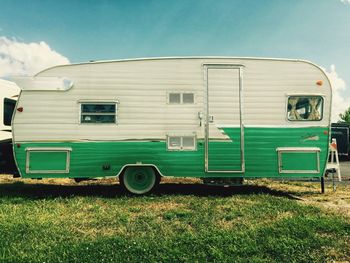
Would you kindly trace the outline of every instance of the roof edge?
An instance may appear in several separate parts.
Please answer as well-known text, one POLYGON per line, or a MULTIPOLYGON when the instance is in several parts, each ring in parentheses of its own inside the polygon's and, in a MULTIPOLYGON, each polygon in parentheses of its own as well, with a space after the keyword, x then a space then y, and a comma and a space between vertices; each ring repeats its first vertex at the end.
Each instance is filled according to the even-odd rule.
POLYGON ((85 62, 80 62, 68 64, 59 65, 50 67, 40 71, 33 76, 36 76, 48 70, 55 68, 67 66, 73 66, 84 65, 95 64, 110 63, 119 62, 142 61, 160 60, 177 59, 233 59, 256 60, 260 60, 281 61, 285 61, 306 62, 315 66, 320 67, 315 64, 309 61, 301 59, 278 58, 258 57, 245 57, 223 56, 172 56, 167 57, 155 57, 133 58, 122 59, 106 60, 99 60, 93 61, 93 60, 85 62))

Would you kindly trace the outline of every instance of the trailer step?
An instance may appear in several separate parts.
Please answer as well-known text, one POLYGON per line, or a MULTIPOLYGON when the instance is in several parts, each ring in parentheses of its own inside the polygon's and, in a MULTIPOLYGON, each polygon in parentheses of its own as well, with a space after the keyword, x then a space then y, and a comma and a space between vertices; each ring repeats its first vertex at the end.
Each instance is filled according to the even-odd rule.
POLYGON ((203 183, 207 185, 222 186, 226 187, 233 186, 238 186, 243 185, 244 178, 202 178, 203 183))

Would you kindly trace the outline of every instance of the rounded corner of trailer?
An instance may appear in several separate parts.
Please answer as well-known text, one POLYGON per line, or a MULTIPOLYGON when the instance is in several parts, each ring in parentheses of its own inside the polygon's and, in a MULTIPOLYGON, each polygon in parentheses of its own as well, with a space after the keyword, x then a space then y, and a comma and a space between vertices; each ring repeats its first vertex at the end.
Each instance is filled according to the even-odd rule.
POLYGON ((318 69, 321 73, 322 72, 328 81, 329 83, 330 88, 331 86, 331 92, 332 90, 332 82, 331 82, 327 72, 326 73, 326 69, 317 64, 313 62, 308 60, 300 59, 301 60, 296 60, 302 63, 309 64, 309 65, 314 67, 318 69))
MULTIPOLYGON (((34 74, 33 77, 37 77, 41 74, 53 69, 54 69, 67 66, 75 65, 77 64, 72 64, 68 63, 66 64, 62 64, 49 67, 42 70, 34 74)), ((86 64, 88 64, 87 62, 86 64)))

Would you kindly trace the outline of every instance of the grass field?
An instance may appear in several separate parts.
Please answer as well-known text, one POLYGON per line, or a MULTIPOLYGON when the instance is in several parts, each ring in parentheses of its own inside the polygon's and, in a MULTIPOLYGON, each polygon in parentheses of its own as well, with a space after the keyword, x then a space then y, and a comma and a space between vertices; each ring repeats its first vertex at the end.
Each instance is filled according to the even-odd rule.
POLYGON ((119 185, 104 181, 97 184, 93 182, 78 185, 68 180, 26 181, 5 178, 0 180, 0 262, 207 262, 333 262, 345 262, 350 260, 350 216, 348 212, 350 197, 350 187, 345 185, 338 188, 337 193, 332 193, 328 187, 326 196, 319 194, 319 185, 314 183, 289 183, 265 181, 250 182, 254 185, 231 189, 205 186, 192 181, 179 185, 179 181, 169 181, 161 186, 153 195, 141 197, 124 196, 120 191, 119 185))

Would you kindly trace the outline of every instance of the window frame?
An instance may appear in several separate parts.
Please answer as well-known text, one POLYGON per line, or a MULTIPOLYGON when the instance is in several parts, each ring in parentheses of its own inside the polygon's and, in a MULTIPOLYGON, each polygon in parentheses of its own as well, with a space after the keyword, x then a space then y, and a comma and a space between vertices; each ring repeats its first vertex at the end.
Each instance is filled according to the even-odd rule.
POLYGON ((167 151, 197 151, 197 135, 195 134, 168 134, 166 140, 166 145, 167 151), (184 147, 183 144, 183 138, 185 137, 189 137, 193 138, 194 145, 192 146, 194 147, 184 147), (179 137, 180 139, 180 146, 178 147, 174 147, 170 146, 170 139, 174 137, 179 137))
POLYGON ((79 118, 78 123, 81 125, 117 125, 118 123, 118 112, 119 108, 118 107, 119 101, 117 100, 112 100, 114 101, 108 100, 80 100, 82 101, 78 101, 79 113, 79 118), (85 115, 108 115, 106 116, 114 115, 115 119, 114 118, 114 122, 103 123, 99 122, 82 122, 82 117, 84 114, 83 112, 82 111, 82 106, 87 104, 94 105, 115 105, 115 110, 114 114, 112 113, 94 113, 86 114, 85 115))
POLYGON ((287 121, 287 122, 294 123, 313 122, 321 122, 324 118, 324 111, 325 99, 325 95, 323 94, 314 94, 306 93, 308 94, 303 94, 297 93, 299 94, 286 94, 286 98, 285 103, 286 103, 285 110, 285 117, 287 121), (289 98, 291 97, 300 97, 305 98, 316 97, 320 97, 322 100, 322 109, 321 118, 317 120, 309 120, 305 119, 301 120, 290 120, 288 116, 288 112, 289 98))
POLYGON ((192 91, 186 91, 182 90, 180 91, 168 91, 166 95, 166 101, 168 105, 187 105, 195 105, 196 103, 196 92, 192 91), (180 103, 171 103, 170 100, 170 94, 180 94, 180 103), (183 97, 184 94, 193 94, 193 103, 190 103, 184 102, 183 97))
POLYGON ((303 173, 317 174, 320 173, 320 155, 321 149, 317 147, 280 147, 276 148, 278 162, 278 166, 279 174, 283 174, 298 173, 298 174, 303 173), (299 154, 308 153, 312 153, 316 154, 316 168, 315 170, 295 169, 291 170, 285 169, 283 169, 283 153, 290 153, 299 154))

